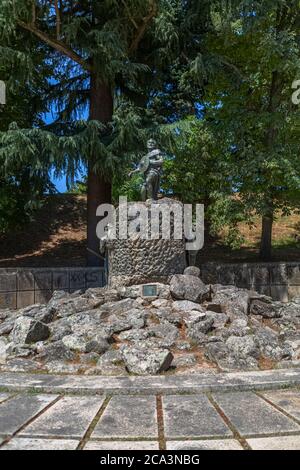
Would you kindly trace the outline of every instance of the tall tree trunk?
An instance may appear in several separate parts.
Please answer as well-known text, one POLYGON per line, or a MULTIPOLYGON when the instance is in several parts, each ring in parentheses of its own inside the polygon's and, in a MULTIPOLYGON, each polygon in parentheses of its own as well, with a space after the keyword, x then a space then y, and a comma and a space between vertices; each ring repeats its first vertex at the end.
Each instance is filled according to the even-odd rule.
POLYGON ((260 259, 263 261, 270 261, 272 257, 272 240, 273 218, 273 214, 271 213, 262 217, 262 230, 260 248, 260 259))
MULTIPOLYGON (((97 155, 94 155, 92 160, 89 163, 88 171, 87 218, 87 266, 99 266, 103 265, 103 261, 99 257, 99 240, 96 234, 96 229, 98 221, 96 215, 96 211, 98 206, 104 203, 111 203, 111 181, 106 180, 103 176, 94 171, 94 165, 97 160, 97 155)), ((113 97, 111 87, 107 84, 96 79, 96 77, 92 75, 91 80, 90 113, 90 119, 100 121, 106 123, 112 121, 113 111, 113 97)))
MULTIPOLYGON (((274 188, 270 187, 268 193, 266 196, 266 201, 267 209, 262 218, 262 230, 260 246, 260 259, 264 261, 270 261, 272 257, 272 234, 274 215, 274 196, 272 192, 274 188)), ((282 78, 278 71, 272 71, 272 77, 269 98, 268 111, 270 114, 274 114, 279 106, 283 83, 282 78)), ((272 153, 278 133, 278 129, 274 125, 270 125, 266 133, 266 148, 268 152, 272 153)), ((265 177, 267 182, 270 175, 266 174, 265 177)))

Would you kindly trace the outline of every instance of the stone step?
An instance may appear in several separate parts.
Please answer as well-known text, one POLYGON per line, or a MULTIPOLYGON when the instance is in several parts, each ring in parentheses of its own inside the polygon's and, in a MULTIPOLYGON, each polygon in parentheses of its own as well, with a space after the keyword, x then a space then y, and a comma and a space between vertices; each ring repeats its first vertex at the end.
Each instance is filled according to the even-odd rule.
POLYGON ((4 372, 0 374, 0 392, 33 391, 46 393, 63 394, 68 393, 73 394, 100 395, 105 394, 114 395, 139 394, 143 395, 156 394, 180 394, 185 393, 194 394, 202 392, 247 391, 251 390, 260 391, 291 387, 300 385, 300 369, 277 370, 222 373, 209 373, 189 375, 141 376, 90 376, 68 375, 33 374, 4 372))

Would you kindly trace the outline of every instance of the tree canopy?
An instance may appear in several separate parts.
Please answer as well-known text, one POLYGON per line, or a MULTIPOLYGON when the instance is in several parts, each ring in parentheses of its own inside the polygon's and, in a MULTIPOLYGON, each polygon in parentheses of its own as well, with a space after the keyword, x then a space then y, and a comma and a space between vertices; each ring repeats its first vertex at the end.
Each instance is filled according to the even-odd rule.
MULTIPOLYGON (((5 80, 8 92, 8 104, 0 109, 0 172, 2 201, 13 200, 9 187, 22 188, 24 204, 34 205, 45 191, 51 191, 50 174, 66 174, 71 187, 78 169, 83 165, 87 167, 88 220, 88 262, 97 265, 96 208, 101 203, 110 201, 124 191, 132 198, 138 198, 138 179, 123 184, 130 165, 139 158, 149 136, 155 136, 168 153, 163 180, 163 191, 188 203, 206 202, 210 228, 217 231, 221 224, 229 226, 229 242, 236 243, 235 228, 238 220, 250 220, 255 213, 263 220, 261 257, 267 259, 271 256, 272 223, 278 209, 286 213, 299 205, 299 106, 292 103, 292 84, 300 75, 299 0, 184 0, 0 0, 0 79, 5 80), (55 116, 51 123, 45 121, 45 112, 55 116)), ((10 219, 9 210, 4 209, 6 220, 10 219)))

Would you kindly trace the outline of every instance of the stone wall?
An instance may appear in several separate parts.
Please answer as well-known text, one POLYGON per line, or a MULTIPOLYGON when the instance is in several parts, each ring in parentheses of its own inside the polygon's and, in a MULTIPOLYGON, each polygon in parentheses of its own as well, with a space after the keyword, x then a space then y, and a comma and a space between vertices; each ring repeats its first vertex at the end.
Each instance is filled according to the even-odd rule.
POLYGON ((206 283, 218 283, 226 285, 230 284, 238 287, 252 289, 264 294, 272 297, 276 300, 280 300, 285 302, 297 296, 300 296, 300 262, 291 263, 293 262, 286 263, 253 263, 225 264, 209 263, 201 265, 201 278, 206 283))
MULTIPOLYGON (((44 303, 48 301, 54 290, 64 290, 70 292, 91 287, 100 287, 105 285, 105 274, 103 268, 38 268, 34 269, 16 268, 0 268, 0 309, 7 308, 21 308, 36 303, 44 303)), ((277 300, 287 301, 300 295, 300 262, 296 263, 259 263, 229 264, 207 263, 200 267, 202 280, 206 283, 232 284, 238 287, 250 288, 270 296, 277 300)))
POLYGON ((33 269, 17 268, 8 268, 10 269, 0 268, 0 309, 7 308, 15 309, 16 308, 22 308, 37 303, 46 303, 50 298, 54 290, 64 290, 68 292, 73 292, 80 289, 86 289, 92 287, 100 287, 105 285, 105 274, 103 268, 37 268, 33 269))

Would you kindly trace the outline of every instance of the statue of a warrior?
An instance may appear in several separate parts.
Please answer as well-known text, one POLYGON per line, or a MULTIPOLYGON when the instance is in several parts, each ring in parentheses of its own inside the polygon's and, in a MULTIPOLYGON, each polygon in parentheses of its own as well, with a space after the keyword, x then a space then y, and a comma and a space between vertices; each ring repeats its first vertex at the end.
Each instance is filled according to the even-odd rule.
POLYGON ((129 173, 129 177, 136 173, 142 173, 144 177, 144 182, 141 191, 142 202, 148 199, 157 200, 160 189, 160 180, 163 162, 164 161, 163 154, 161 150, 157 148, 157 144, 155 140, 150 139, 147 144, 148 154, 143 157, 140 162, 137 169, 129 173))

